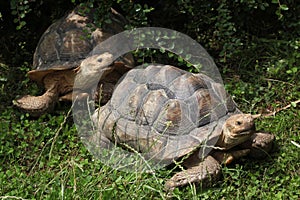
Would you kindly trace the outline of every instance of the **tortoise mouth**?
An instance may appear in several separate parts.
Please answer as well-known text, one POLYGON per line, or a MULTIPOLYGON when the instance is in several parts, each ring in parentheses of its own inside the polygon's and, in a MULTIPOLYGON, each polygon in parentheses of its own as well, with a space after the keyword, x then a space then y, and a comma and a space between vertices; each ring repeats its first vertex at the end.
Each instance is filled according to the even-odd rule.
POLYGON ((251 128, 244 130, 241 132, 233 134, 233 135, 238 137, 239 136, 243 136, 252 135, 255 131, 255 127, 251 127, 251 128))

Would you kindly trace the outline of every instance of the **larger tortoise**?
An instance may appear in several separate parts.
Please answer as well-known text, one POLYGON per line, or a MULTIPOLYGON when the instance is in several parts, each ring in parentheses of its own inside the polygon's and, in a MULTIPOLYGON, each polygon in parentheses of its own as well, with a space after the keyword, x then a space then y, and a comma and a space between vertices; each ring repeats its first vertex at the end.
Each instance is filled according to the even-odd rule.
POLYGON ((204 74, 193 74, 169 65, 151 65, 145 68, 133 69, 128 72, 115 89, 112 97, 106 105, 98 108, 93 116, 97 129, 96 133, 88 138, 90 144, 94 144, 94 148, 108 148, 116 144, 121 147, 141 154, 149 161, 168 164, 174 161, 182 159, 186 169, 175 174, 171 179, 166 182, 165 187, 169 190, 192 183, 200 183, 204 186, 208 186, 220 176, 220 163, 230 164, 233 160, 243 156, 249 155, 255 158, 262 158, 271 150, 274 136, 268 133, 256 131, 254 120, 256 116, 242 113, 236 106, 232 99, 225 91, 221 84, 215 82, 204 74))
MULTIPOLYGON (((80 63, 87 57, 94 47, 111 36, 122 31, 126 23, 126 19, 112 8, 109 16, 112 23, 104 23, 101 29, 96 27, 93 22, 94 12, 81 14, 83 11, 81 7, 77 7, 73 11, 50 26, 41 37, 33 57, 33 70, 28 72, 28 77, 33 80, 42 85, 46 88, 46 92, 40 96, 35 96, 27 95, 13 102, 16 106, 34 116, 39 116, 47 112, 52 109, 58 100, 72 101, 72 92, 74 83, 74 79, 77 73, 80 63)), ((107 102, 111 95, 114 85, 124 73, 133 67, 134 64, 132 55, 128 54, 116 61, 110 66, 105 69, 111 72, 100 80, 102 85, 102 103, 107 102)))

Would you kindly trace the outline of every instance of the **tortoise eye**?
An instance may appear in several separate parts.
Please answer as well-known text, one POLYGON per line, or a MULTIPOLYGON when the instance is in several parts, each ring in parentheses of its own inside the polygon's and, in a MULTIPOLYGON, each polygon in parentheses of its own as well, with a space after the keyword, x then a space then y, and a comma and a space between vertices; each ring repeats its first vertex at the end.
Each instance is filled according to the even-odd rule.
POLYGON ((102 58, 100 58, 96 61, 101 62, 102 62, 102 58))
POLYGON ((241 121, 236 121, 236 125, 240 125, 238 126, 242 125, 242 122, 241 121))

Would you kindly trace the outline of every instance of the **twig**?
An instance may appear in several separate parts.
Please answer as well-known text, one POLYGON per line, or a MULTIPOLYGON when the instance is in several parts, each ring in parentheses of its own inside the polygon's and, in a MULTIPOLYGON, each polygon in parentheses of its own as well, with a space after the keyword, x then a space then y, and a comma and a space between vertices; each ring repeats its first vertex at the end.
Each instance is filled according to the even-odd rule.
POLYGON ((71 111, 72 113, 72 108, 70 108, 70 109, 65 117, 63 121, 60 125, 60 126, 57 130, 54 137, 53 138, 53 139, 50 150, 49 155, 49 159, 50 161, 51 157, 54 146, 55 143, 59 134, 67 120, 67 119, 70 115, 71 111))
POLYGON ((269 81, 278 82, 286 84, 293 86, 295 86, 295 85, 288 82, 283 81, 275 79, 268 78, 264 78, 264 80, 269 81))
POLYGON ((291 141, 291 143, 298 147, 299 148, 300 148, 300 144, 297 143, 293 141, 291 141))
POLYGON ((12 196, 11 196, 0 196, 0 199, 15 199, 24 200, 28 200, 23 198, 22 197, 12 196))
POLYGON ((48 140, 43 147, 40 153, 32 167, 29 173, 29 177, 31 175, 34 169, 38 163, 38 162, 40 159, 42 155, 42 154, 44 151, 47 145, 51 143, 50 142, 54 139, 52 138, 48 140))
POLYGON ((64 119, 64 120, 60 125, 60 126, 56 132, 54 137, 49 139, 45 144, 42 149, 39 155, 34 164, 29 173, 30 176, 31 174, 38 163, 39 159, 41 158, 42 154, 44 151, 47 145, 52 141, 49 154, 49 161, 51 158, 51 156, 54 146, 55 143, 59 133, 62 129, 64 124, 66 123, 66 121, 70 114, 72 110, 72 107, 68 112, 64 119))
POLYGON ((284 107, 276 109, 276 110, 272 112, 267 114, 263 114, 262 117, 274 116, 275 114, 279 112, 287 109, 291 107, 293 105, 291 104, 296 104, 300 103, 300 99, 298 100, 297 100, 284 107))

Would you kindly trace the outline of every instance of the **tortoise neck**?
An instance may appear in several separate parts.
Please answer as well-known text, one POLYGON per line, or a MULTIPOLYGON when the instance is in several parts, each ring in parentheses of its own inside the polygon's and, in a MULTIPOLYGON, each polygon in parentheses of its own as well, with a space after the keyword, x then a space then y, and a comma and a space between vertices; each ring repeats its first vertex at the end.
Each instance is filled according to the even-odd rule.
POLYGON ((222 148, 225 148, 226 150, 225 141, 224 131, 222 129, 222 133, 221 133, 215 146, 222 148))

